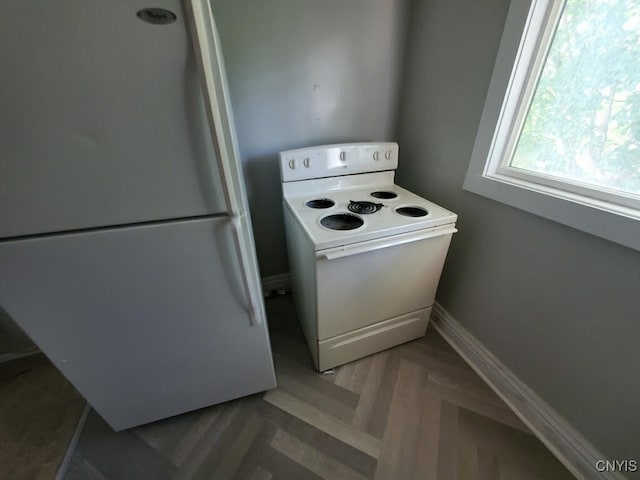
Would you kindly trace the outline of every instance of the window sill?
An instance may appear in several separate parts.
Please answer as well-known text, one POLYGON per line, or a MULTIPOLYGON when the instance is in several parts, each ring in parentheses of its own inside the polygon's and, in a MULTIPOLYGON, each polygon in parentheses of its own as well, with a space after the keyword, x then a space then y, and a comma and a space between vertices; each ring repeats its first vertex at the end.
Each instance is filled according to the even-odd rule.
POLYGON ((466 190, 528 212, 603 238, 635 250, 640 251, 640 220, 634 217, 637 212, 602 201, 567 192, 499 174, 485 175, 481 172, 468 171, 463 188, 466 190))

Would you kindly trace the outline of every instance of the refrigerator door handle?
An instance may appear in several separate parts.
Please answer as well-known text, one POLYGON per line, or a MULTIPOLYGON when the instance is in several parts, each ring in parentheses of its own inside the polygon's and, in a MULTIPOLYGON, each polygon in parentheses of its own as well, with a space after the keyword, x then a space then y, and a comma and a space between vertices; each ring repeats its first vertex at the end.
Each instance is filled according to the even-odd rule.
POLYGON ((190 28, 196 61, 200 73, 208 126, 218 166, 222 179, 223 192, 228 211, 233 216, 241 215, 243 208, 241 202, 243 187, 238 179, 239 173, 235 171, 232 159, 238 158, 233 126, 232 113, 229 107, 230 103, 226 89, 226 80, 220 43, 210 5, 208 0, 187 0, 185 4, 187 16, 190 24, 190 28))
POLYGON ((241 272, 243 286, 247 296, 248 304, 248 313, 250 317, 251 326, 256 326, 261 324, 262 320, 259 307, 261 299, 256 297, 259 290, 251 285, 252 273, 249 269, 250 259, 244 247, 245 243, 242 238, 243 233, 242 220, 241 216, 232 215, 231 218, 233 229, 233 236, 241 272))
POLYGON ((223 191, 227 207, 233 226, 233 235, 244 288, 246 293, 251 324, 255 326, 262 323, 264 315, 262 307, 261 289, 259 283, 254 281, 258 274, 251 249, 253 244, 246 209, 246 203, 238 152, 230 101, 226 85, 226 80, 220 42, 217 32, 209 0, 185 0, 185 6, 194 48, 194 52, 201 79, 209 130, 222 180, 223 191))

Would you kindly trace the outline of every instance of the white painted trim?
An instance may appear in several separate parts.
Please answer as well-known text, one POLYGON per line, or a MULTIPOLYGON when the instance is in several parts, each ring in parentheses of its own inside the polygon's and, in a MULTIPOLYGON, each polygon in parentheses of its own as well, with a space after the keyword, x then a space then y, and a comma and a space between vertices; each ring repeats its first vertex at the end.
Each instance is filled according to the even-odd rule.
POLYGON ((285 273, 264 277, 261 279, 263 292, 265 295, 270 293, 272 290, 290 289, 291 287, 290 273, 285 273))
POLYGON ((90 405, 87 402, 79 419, 73 435, 70 440, 63 458, 56 474, 54 480, 63 480, 66 475, 69 466, 85 424, 89 413, 91 409, 90 405))
POLYGON ((437 301, 433 309, 433 319, 431 323, 444 338, 547 447, 565 466, 576 478, 584 480, 624 480, 624 476, 611 472, 598 472, 595 467, 596 460, 607 459, 563 418, 493 355, 488 349, 445 310, 437 301))

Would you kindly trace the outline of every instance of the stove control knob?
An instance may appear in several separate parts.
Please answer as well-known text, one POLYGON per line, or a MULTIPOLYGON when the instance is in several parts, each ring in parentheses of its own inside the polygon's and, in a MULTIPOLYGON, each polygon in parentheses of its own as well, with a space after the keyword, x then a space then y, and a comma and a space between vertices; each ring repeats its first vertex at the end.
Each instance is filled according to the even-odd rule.
POLYGON ((303 164, 305 168, 309 168, 310 166, 310 159, 311 158, 307 157, 303 159, 303 164))
POLYGON ((344 162, 345 160, 346 162, 346 153, 345 151, 341 151, 339 156, 340 160, 344 162))
POLYGON ((296 167, 296 163, 295 159, 290 159, 288 162, 289 168, 291 169, 295 169, 296 167))
POLYGON ((377 151, 373 153, 373 157, 372 155, 374 161, 378 161, 379 159, 379 153, 381 152, 377 151))
POLYGON ((388 161, 389 160, 391 159, 392 153, 391 151, 386 151, 385 153, 385 157, 388 161))

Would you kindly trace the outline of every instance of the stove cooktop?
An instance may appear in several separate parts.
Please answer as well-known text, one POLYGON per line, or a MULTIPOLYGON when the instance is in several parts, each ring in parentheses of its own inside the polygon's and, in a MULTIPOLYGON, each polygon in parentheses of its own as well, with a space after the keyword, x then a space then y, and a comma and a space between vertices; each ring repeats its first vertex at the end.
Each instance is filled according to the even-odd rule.
MULTIPOLYGON (((332 184, 330 179, 323 179, 284 185, 284 201, 286 206, 303 226, 317 250, 339 246, 417 230, 434 228, 444 225, 455 223, 457 215, 395 184, 367 184, 367 180, 373 181, 390 178, 377 173, 355 175, 356 185, 340 185, 332 184)), ((353 182, 354 178, 348 180, 353 182)))

